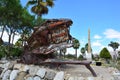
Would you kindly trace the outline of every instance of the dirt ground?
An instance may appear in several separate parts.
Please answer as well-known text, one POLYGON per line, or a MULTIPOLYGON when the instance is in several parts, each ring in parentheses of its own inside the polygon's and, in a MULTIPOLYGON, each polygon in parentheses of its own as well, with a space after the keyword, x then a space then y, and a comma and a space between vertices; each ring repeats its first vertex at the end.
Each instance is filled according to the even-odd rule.
MULTIPOLYGON (((89 70, 83 65, 74 65, 68 64, 66 65, 61 67, 60 69, 64 71, 69 75, 71 76, 84 77, 93 77, 93 76, 89 70)), ((101 80, 114 80, 113 77, 113 72, 117 71, 116 70, 116 69, 112 67, 108 67, 102 66, 91 65, 92 69, 93 68, 97 75, 97 77, 102 78, 101 80)))

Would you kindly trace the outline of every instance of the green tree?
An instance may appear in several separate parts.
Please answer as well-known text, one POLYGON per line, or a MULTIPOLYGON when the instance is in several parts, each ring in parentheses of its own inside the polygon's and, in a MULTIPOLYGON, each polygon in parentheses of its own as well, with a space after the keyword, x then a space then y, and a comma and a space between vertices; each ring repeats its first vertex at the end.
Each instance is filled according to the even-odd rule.
POLYGON ((1 18, 1 22, 2 20, 1 24, 3 28, 2 27, 2 32, 1 37, 1 39, 4 31, 5 30, 6 30, 8 34, 9 38, 8 42, 9 42, 10 45, 11 38, 13 33, 14 35, 15 31, 17 28, 20 22, 19 19, 21 15, 22 9, 22 7, 20 3, 20 0, 13 0, 15 1, 11 0, 12 1, 8 0, 1 0, 0 3, 0 5, 1 9, 2 9, 0 14, 3 16, 0 16, 1 18))
POLYGON ((88 53, 88 43, 86 43, 85 45, 85 49, 88 53))
MULTIPOLYGON (((88 43, 86 43, 85 45, 85 49, 88 53, 88 43)), ((92 53, 92 49, 91 47, 91 51, 92 53)))
POLYGON ((84 59, 83 55, 80 54, 78 58, 78 60, 84 60, 84 59))
POLYGON ((0 13, 1 15, 0 16, 1 26, 3 27, 2 30, 1 38, 2 40, 2 36, 5 29, 9 37, 8 38, 8 42, 9 42, 8 47, 8 51, 9 53, 10 49, 11 44, 10 44, 13 37, 12 36, 13 34, 14 36, 17 29, 18 25, 19 27, 20 20, 19 19, 21 15, 22 11, 22 7, 20 3, 20 0, 13 0, 15 1, 11 0, 12 1, 8 0, 1 0, 0 3, 0 10, 1 8, 0 13))
POLYGON ((77 60, 77 50, 80 46, 79 40, 78 40, 74 38, 73 41, 73 47, 75 50, 75 54, 77 60))
POLYGON ((116 50, 119 46, 119 44, 120 43, 111 41, 109 45, 108 43, 108 46, 112 47, 115 52, 116 50))
POLYGON ((33 26, 34 24, 33 25, 34 21, 34 16, 31 16, 26 9, 21 6, 20 1, 21 0, 0 0, 0 26, 3 26, 1 27, 2 31, 1 38, 2 40, 3 31, 4 33, 5 29, 9 37, 7 38, 9 38, 8 43, 9 41, 9 47, 8 45, 9 49, 8 47, 8 52, 10 52, 11 42, 11 40, 13 44, 14 38, 14 37, 16 34, 17 33, 20 31, 24 32, 21 34, 26 34, 26 33, 31 31, 29 27, 33 26))
POLYGON ((24 45, 24 41, 25 43, 27 39, 31 34, 34 26, 34 23, 35 17, 30 14, 27 10, 28 9, 23 8, 22 13, 20 18, 21 22, 20 26, 17 31, 21 36, 22 45, 24 45))
POLYGON ((7 0, 0 0, 0 28, 2 32, 1 35, 1 40, 3 35, 3 34, 5 30, 5 26, 6 20, 5 18, 7 10, 5 6, 6 6, 6 4, 7 0))
POLYGON ((112 58, 109 51, 108 52, 107 48, 103 48, 100 52, 100 58, 103 58, 107 60, 105 61, 107 61, 112 58))
POLYGON ((53 0, 29 0, 27 3, 27 7, 30 5, 32 5, 31 11, 36 14, 40 16, 42 16, 44 14, 48 14, 48 7, 53 7, 54 5, 54 4, 53 0))
POLYGON ((84 47, 82 47, 81 50, 82 55, 85 56, 85 51, 86 51, 84 47))
POLYGON ((39 26, 45 22, 47 20, 45 19, 44 19, 39 16, 34 20, 34 26, 39 26))
POLYGON ((67 49, 65 47, 64 49, 62 49, 63 54, 64 52, 64 57, 65 59, 65 54, 67 51, 67 49))
POLYGON ((109 45, 108 43, 108 46, 112 47, 115 53, 115 54, 114 58, 117 59, 116 49, 120 46, 120 44, 117 42, 115 42, 111 41, 109 45))

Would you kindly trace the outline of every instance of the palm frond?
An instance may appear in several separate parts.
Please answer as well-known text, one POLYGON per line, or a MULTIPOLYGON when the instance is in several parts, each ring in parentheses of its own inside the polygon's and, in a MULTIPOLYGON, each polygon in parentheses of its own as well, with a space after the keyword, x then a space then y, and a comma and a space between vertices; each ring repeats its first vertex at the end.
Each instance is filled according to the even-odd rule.
POLYGON ((29 5, 33 5, 37 4, 37 0, 33 1, 35 0, 31 1, 28 1, 26 5, 28 8, 29 5))
POLYGON ((46 7, 47 5, 47 3, 45 2, 39 2, 39 3, 41 6, 46 7))
POLYGON ((53 7, 54 5, 54 4, 53 0, 46 0, 47 4, 49 7, 53 7))
POLYGON ((38 14, 39 12, 39 15, 43 14, 47 14, 48 12, 48 8, 47 7, 43 7, 39 10, 38 14))

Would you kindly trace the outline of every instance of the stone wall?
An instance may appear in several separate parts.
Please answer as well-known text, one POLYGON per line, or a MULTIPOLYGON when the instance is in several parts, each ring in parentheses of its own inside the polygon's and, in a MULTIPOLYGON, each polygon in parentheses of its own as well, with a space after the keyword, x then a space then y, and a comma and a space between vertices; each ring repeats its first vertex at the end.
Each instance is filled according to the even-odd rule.
POLYGON ((64 80, 65 76, 64 77, 65 73, 62 71, 58 71, 47 68, 45 68, 41 66, 30 65, 20 64, 16 63, 16 61, 10 61, 12 62, 8 61, 1 61, 0 64, 0 74, 1 72, 0 77, 0 79, 3 80, 64 80))
MULTIPOLYGON (((103 78, 103 77, 98 75, 98 77, 93 77, 92 75, 89 77, 75 76, 68 74, 64 71, 60 71, 55 69, 54 70, 46 67, 45 66, 31 65, 20 64, 19 62, 19 64, 15 61, 7 61, 3 60, 5 61, 0 61, 0 80, 120 80, 120 73, 115 73, 113 74, 114 76, 115 77, 111 76, 111 78, 103 78)), ((110 71, 114 71, 114 69, 110 69, 110 71)))

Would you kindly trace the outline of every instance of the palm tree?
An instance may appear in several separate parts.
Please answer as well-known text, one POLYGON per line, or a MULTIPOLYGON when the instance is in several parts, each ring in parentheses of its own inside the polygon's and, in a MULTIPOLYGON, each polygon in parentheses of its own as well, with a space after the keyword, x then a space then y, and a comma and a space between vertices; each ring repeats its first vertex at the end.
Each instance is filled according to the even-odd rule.
POLYGON ((65 59, 65 54, 67 51, 67 49, 65 47, 64 49, 62 49, 63 54, 64 52, 64 57, 65 59))
POLYGON ((82 55, 85 57, 85 51, 86 51, 84 47, 82 47, 81 50, 82 55))
POLYGON ((88 51, 88 43, 86 43, 85 47, 85 51, 89 52, 88 51))
POLYGON ((117 59, 116 50, 120 45, 118 42, 115 42, 111 41, 109 45, 108 43, 108 46, 112 47, 115 53, 115 54, 114 58, 117 59))
POLYGON ((31 9, 32 12, 40 16, 44 15, 42 14, 47 14, 48 12, 48 7, 53 7, 54 5, 53 0, 29 0, 27 4, 27 6, 32 5, 33 5, 31 9))
MULTIPOLYGON (((0 0, 0 23, 1 33, 2 31, 0 38, 2 39, 5 29, 7 20, 6 19, 6 18, 8 14, 6 13, 8 13, 8 9, 7 9, 6 5, 8 2, 8 0, 0 0)), ((8 18, 7 17, 7 19, 8 19, 8 18)))
MULTIPOLYGON (((88 51, 88 43, 86 43, 85 47, 85 51, 89 52, 88 51)), ((91 51, 92 53, 92 49, 91 47, 91 51)))
POLYGON ((77 49, 78 49, 80 45, 79 40, 78 40, 74 38, 73 41, 73 47, 75 50, 75 54, 77 60, 77 49))

